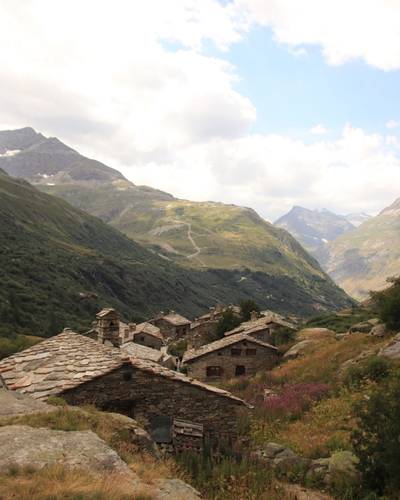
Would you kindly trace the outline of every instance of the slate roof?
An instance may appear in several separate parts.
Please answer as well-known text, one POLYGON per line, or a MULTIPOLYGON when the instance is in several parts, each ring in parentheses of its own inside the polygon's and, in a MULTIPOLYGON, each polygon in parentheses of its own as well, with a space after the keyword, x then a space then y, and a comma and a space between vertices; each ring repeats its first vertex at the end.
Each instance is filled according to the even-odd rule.
POLYGON ((270 349, 275 351, 279 351, 276 347, 264 342, 249 336, 245 332, 234 335, 231 335, 210 343, 204 345, 199 348, 186 351, 182 359, 183 363, 189 362, 200 357, 205 355, 219 350, 226 347, 237 343, 244 340, 270 349))
POLYGON ((217 395, 231 399, 242 405, 252 408, 251 406, 243 400, 235 396, 229 392, 214 386, 203 383, 195 379, 178 372, 171 370, 156 363, 146 360, 135 358, 131 358, 131 363, 133 367, 143 371, 145 371, 154 375, 163 377, 180 383, 187 384, 217 395))
POLYGON ((113 314, 117 314, 115 310, 112 308, 104 308, 98 313, 96 315, 97 318, 102 318, 112 313, 113 314))
POLYGON ((173 312, 163 316, 163 317, 159 319, 163 319, 171 324, 175 326, 182 326, 192 323, 188 319, 177 313, 173 312))
POLYGON ((134 335, 138 334, 139 333, 145 333, 154 337, 164 340, 162 335, 160 329, 154 325, 148 322, 144 322, 137 325, 135 331, 134 330, 134 335))
POLYGON ((121 350, 126 356, 133 357, 150 360, 155 362, 159 362, 163 359, 164 355, 162 351, 145 346, 138 344, 134 342, 129 342, 121 345, 121 350))
POLYGON ((264 330, 275 324, 289 329, 296 330, 295 326, 278 316, 271 316, 262 317, 255 320, 251 320, 246 322, 241 323, 239 326, 225 333, 224 335, 228 336, 243 332, 249 334, 264 330))
POLYGON ((39 400, 44 400, 53 395, 58 395, 67 389, 71 389, 110 372, 129 362, 134 368, 167 378, 174 381, 191 385, 205 391, 225 397, 247 406, 247 403, 228 392, 206 384, 162 366, 152 361, 131 356, 124 350, 106 346, 88 337, 67 330, 58 335, 44 341, 0 361, 0 376, 8 388, 28 395, 39 400))
POLYGON ((9 389, 16 390, 22 393, 31 395, 34 399, 44 399, 53 394, 57 394, 112 371, 122 365, 123 360, 119 349, 105 346, 87 337, 69 331, 65 331, 60 334, 4 359, 0 363, 0 374, 9 389))

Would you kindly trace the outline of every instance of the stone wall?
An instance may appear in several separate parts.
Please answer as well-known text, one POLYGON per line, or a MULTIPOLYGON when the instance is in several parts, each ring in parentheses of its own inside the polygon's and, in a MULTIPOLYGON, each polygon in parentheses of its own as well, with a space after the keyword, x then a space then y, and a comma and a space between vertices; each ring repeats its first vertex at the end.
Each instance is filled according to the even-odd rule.
POLYGON ((162 318, 159 318, 152 321, 152 323, 160 329, 162 335, 165 340, 170 339, 177 339, 185 337, 189 331, 190 325, 176 326, 162 318))
POLYGON ((77 405, 92 404, 101 409, 122 413, 136 419, 140 423, 148 429, 151 418, 158 416, 167 416, 191 421, 195 423, 203 424, 205 435, 214 441, 225 440, 234 440, 237 430, 237 413, 246 410, 245 406, 238 401, 221 396, 195 386, 163 377, 125 365, 125 366, 111 373, 64 392, 62 396, 70 404, 77 405))
POLYGON ((252 375, 261 370, 270 370, 276 363, 279 357, 276 351, 266 347, 243 340, 237 343, 219 350, 204 355, 185 364, 188 375, 199 380, 208 381, 218 380, 220 378, 231 378, 241 375, 252 375), (222 371, 218 376, 212 367, 220 367, 222 371), (236 367, 244 367, 246 373, 237 373, 241 371, 236 367))
POLYGON ((133 338, 133 342, 138 344, 158 350, 160 350, 163 345, 163 343, 162 339, 156 337, 145 332, 139 332, 135 334, 133 338))

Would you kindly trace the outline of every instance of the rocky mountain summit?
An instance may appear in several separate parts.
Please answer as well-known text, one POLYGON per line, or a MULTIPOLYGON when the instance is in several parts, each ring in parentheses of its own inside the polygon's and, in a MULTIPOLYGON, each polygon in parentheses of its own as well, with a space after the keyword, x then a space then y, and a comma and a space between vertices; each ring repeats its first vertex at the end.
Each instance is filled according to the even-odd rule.
POLYGON ((348 217, 335 214, 327 209, 315 210, 311 210, 298 206, 294 206, 287 214, 278 219, 275 223, 276 226, 284 228, 290 233, 313 255, 318 259, 324 253, 327 243, 334 240, 341 235, 355 228, 355 225, 351 222, 351 218, 358 221, 356 214, 348 217))

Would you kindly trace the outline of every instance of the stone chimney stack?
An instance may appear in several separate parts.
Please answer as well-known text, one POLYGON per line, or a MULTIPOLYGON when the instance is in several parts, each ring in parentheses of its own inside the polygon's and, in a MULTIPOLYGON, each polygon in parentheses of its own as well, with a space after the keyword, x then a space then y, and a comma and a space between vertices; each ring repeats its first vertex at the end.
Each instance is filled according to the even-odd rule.
POLYGON ((107 343, 111 343, 113 346, 118 347, 121 345, 120 328, 120 322, 119 315, 114 309, 108 308, 99 312, 96 316, 97 321, 98 339, 99 342, 104 344, 107 343))
POLYGON ((136 323, 130 322, 128 325, 130 333, 131 333, 135 332, 137 324, 136 326, 136 323))
POLYGON ((257 320, 258 318, 258 312, 256 311, 251 311, 250 316, 250 320, 253 321, 257 320))

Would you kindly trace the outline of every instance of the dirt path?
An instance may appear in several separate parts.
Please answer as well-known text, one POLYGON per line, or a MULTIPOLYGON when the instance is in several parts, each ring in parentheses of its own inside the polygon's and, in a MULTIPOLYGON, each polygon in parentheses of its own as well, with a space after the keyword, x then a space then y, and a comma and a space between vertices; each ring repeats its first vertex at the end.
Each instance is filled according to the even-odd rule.
POLYGON ((190 223, 182 221, 177 220, 173 221, 176 222, 186 226, 187 228, 187 235, 188 239, 193 247, 195 251, 195 252, 186 256, 187 259, 196 259, 202 266, 206 267, 205 263, 199 258, 200 252, 201 254, 201 249, 197 244, 194 239, 192 235, 192 227, 190 223))

